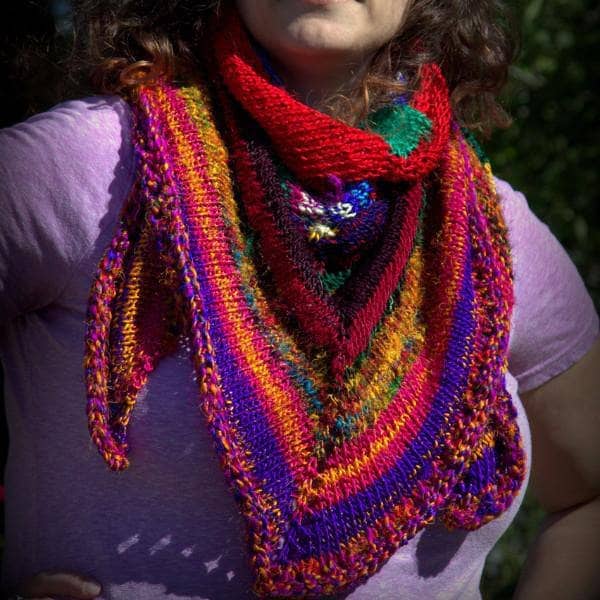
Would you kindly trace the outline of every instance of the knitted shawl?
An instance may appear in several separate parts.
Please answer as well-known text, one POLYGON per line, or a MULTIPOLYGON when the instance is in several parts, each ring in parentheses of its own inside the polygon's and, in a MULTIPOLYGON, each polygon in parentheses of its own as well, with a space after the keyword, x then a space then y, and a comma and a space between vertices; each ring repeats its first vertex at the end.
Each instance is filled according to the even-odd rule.
POLYGON ((488 162, 453 118, 444 77, 436 64, 425 65, 415 94, 394 98, 357 128, 304 105, 279 83, 234 12, 215 37, 213 74, 184 85, 165 82, 142 88, 132 102, 138 177, 94 277, 88 304, 84 361, 89 432, 106 464, 116 472, 129 466, 128 429, 138 393, 160 360, 184 340, 188 344, 197 383, 198 401, 225 476, 245 522, 248 559, 254 577, 253 592, 260 597, 322 597, 350 592, 379 570, 395 551, 436 520, 450 528, 477 529, 509 508, 525 477, 525 458, 514 407, 505 386, 513 287, 507 234, 488 162))

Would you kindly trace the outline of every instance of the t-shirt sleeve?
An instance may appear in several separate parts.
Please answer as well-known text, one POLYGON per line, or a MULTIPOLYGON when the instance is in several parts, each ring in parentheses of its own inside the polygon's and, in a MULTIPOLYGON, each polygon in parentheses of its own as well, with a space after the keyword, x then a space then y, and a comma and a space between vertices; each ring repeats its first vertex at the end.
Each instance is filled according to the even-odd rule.
POLYGON ((59 298, 79 262, 93 246, 102 217, 112 197, 122 199, 124 185, 129 185, 133 161, 130 152, 122 152, 123 136, 129 136, 129 116, 122 101, 114 97, 96 97, 88 99, 65 102, 18 125, 0 130, 0 238, 0 327, 20 315, 43 308, 59 298))
POLYGON ((524 195, 502 180, 496 180, 497 189, 507 226, 513 262, 515 303, 510 333, 508 369, 519 383, 519 391, 524 392, 537 387, 569 368, 589 350, 598 335, 599 329, 599 318, 593 302, 577 269, 565 250, 549 228, 531 210, 524 195))

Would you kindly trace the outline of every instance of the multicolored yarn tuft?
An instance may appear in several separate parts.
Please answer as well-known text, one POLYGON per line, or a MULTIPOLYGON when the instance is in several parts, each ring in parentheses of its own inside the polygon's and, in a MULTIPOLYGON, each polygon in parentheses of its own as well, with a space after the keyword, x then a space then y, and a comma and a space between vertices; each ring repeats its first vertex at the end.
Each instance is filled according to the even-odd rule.
POLYGON ((514 407, 504 382, 513 294, 509 245, 488 162, 481 159, 453 120, 446 85, 437 65, 424 68, 419 89, 408 101, 395 102, 375 113, 364 127, 352 127, 304 105, 271 78, 234 11, 214 39, 216 73, 201 82, 182 86, 166 83, 142 89, 134 105, 139 178, 122 210, 116 233, 99 266, 90 292, 86 332, 85 368, 89 433, 109 467, 117 472, 129 466, 127 433, 137 395, 158 363, 185 338, 190 346, 200 405, 227 480, 245 520, 248 555, 256 596, 320 598, 350 592, 379 570, 398 548, 437 519, 450 528, 477 529, 509 508, 525 477, 525 458, 514 407))

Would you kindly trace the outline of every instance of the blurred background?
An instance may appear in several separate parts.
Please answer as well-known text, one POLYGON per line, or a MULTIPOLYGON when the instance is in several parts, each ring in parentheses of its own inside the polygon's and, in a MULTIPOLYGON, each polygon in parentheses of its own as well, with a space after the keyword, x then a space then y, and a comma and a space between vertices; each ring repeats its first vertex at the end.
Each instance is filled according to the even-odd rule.
MULTIPOLYGON (((509 2, 521 31, 521 51, 504 94, 504 104, 514 120, 512 127, 495 133, 491 140, 480 140, 491 160, 496 174, 524 192, 532 209, 551 229, 572 257, 600 311, 600 289, 599 164, 598 125, 600 110, 598 90, 598 50, 600 46, 600 5, 592 0, 523 0, 509 2)), ((69 0, 21 0, 3 5, 0 29, 0 127, 10 126, 69 97, 69 82, 61 66, 72 42, 69 0)), ((545 513, 528 492, 516 519, 488 556, 482 582, 483 600, 505 600, 511 598, 528 548, 545 513)), ((3 408, 0 412, 0 467, 4 465, 9 444, 3 408)), ((2 542, 3 521, 0 525, 0 554, 2 542)))

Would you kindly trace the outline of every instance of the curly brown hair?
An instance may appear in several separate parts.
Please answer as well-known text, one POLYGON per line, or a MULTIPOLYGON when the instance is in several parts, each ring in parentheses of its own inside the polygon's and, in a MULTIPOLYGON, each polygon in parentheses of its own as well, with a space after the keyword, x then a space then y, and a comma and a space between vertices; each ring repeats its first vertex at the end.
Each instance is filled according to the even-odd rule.
MULTIPOLYGON (((361 82, 351 95, 332 97, 327 109, 337 117, 355 124, 400 86, 394 75, 400 70, 405 76, 408 89, 416 87, 420 65, 433 61, 440 65, 447 79, 456 116, 463 125, 487 134, 495 127, 506 127, 511 121, 497 100, 507 78, 509 65, 515 59, 516 43, 513 23, 504 3, 498 0, 411 0, 406 18, 398 34, 375 54, 361 82)), ((201 66, 200 53, 193 51, 200 46, 206 24, 218 16, 221 5, 232 0, 73 0, 76 55, 80 66, 88 76, 89 91, 125 95, 132 93, 141 84, 150 85, 160 77, 183 79, 201 66)))

